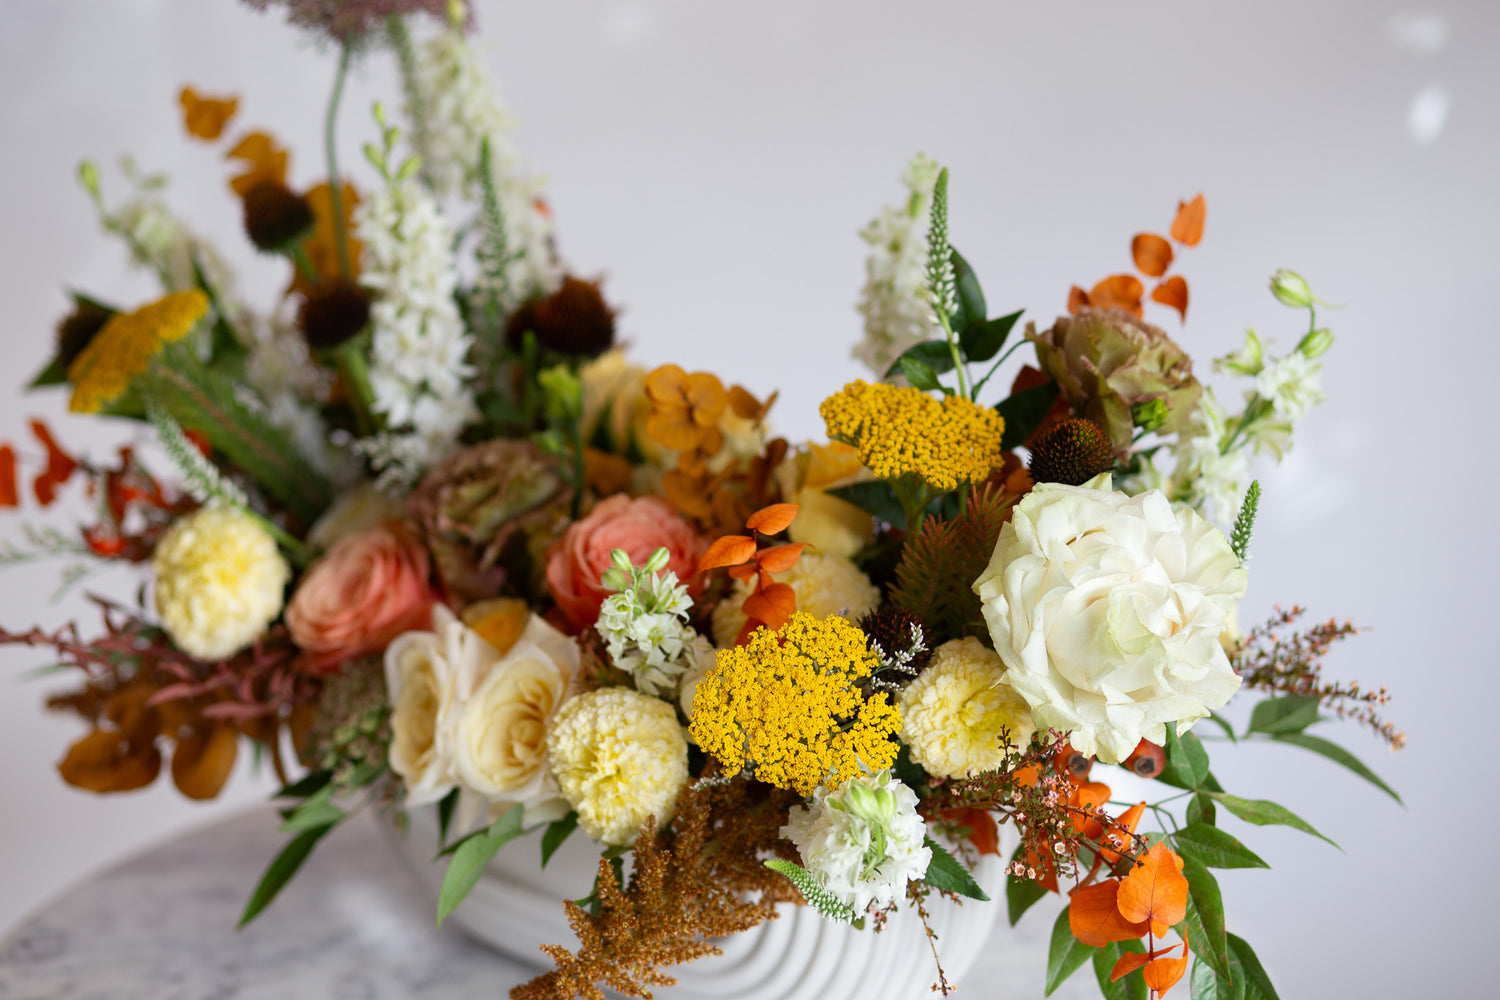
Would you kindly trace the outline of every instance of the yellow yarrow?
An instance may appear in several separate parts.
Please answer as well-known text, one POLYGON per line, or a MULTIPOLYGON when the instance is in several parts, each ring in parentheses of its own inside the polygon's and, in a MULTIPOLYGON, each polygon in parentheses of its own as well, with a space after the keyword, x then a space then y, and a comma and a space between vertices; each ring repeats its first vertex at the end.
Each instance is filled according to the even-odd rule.
POLYGON ((861 462, 880 479, 894 479, 910 472, 942 492, 956 489, 961 484, 983 480, 1002 463, 1003 418, 996 411, 951 394, 939 400, 914 387, 880 383, 872 385, 858 379, 822 402, 820 409, 829 437, 857 447, 861 462))
POLYGON ((719 650, 715 666, 696 688, 690 728, 699 746, 719 759, 728 774, 751 768, 756 779, 806 795, 822 784, 834 791, 854 776, 893 766, 898 749, 893 737, 900 727, 900 713, 883 692, 866 697, 855 684, 880 666, 879 658, 869 650, 865 633, 840 616, 821 618, 798 612, 779 630, 758 629, 745 645, 719 650))
POLYGON ((152 359, 163 346, 186 337, 207 311, 209 303, 205 293, 195 289, 170 294, 133 312, 116 314, 105 324, 68 368, 67 375, 74 388, 69 407, 73 412, 96 413, 125 393, 134 378, 146 370, 152 359))

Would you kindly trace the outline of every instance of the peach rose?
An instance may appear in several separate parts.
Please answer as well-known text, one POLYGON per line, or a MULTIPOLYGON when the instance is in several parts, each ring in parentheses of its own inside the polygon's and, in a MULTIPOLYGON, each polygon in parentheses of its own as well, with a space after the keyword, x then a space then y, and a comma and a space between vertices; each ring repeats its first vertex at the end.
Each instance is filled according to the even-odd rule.
POLYGON ((284 614, 293 641, 306 653, 306 665, 316 672, 331 672, 345 660, 384 649, 400 633, 429 627, 433 596, 428 582, 429 560, 423 547, 395 526, 383 525, 344 537, 310 567, 303 576, 284 614))
POLYGON ((650 496, 633 499, 624 495, 615 495, 597 504, 587 516, 571 525, 549 553, 546 575, 547 584, 562 613, 575 628, 583 629, 597 621, 602 603, 609 594, 600 581, 603 574, 612 564, 610 554, 616 547, 625 551, 635 565, 643 565, 657 548, 665 547, 669 553, 667 567, 696 594, 699 584, 695 577, 696 565, 706 547, 705 540, 660 497, 650 496))

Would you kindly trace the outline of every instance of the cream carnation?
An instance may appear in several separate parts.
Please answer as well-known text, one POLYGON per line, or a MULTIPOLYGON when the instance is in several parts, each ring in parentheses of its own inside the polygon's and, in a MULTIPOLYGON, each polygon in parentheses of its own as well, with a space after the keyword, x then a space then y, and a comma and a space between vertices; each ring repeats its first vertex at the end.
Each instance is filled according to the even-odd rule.
POLYGON ((947 642, 936 649, 926 669, 902 691, 899 705, 902 719, 902 739, 909 745, 913 760, 938 777, 957 778, 999 768, 1005 760, 1004 735, 1012 746, 1026 746, 1034 730, 1028 705, 1004 680, 1005 667, 999 656, 972 636, 947 642))
POLYGON ((177 521, 159 541, 151 563, 155 577, 154 597, 157 614, 174 643, 186 653, 203 660, 223 660, 254 642, 281 611, 290 570, 273 539, 254 517, 231 507, 209 506, 177 521))
POLYGON ((599 688, 571 699, 558 711, 548 743, 549 759, 563 795, 578 813, 580 825, 591 838, 609 844, 628 844, 652 816, 660 825, 671 816, 678 794, 687 781, 687 743, 672 705, 628 688, 599 688))
MULTIPOLYGON (((835 614, 853 620, 878 607, 881 592, 851 560, 843 556, 807 551, 786 574, 778 574, 780 581, 790 585, 796 597, 798 611, 820 618, 835 614)), ((715 645, 721 648, 733 645, 747 619, 741 606, 751 592, 751 582, 739 581, 731 593, 715 607, 712 616, 712 628, 715 645)))
POLYGON ((1162 493, 1152 490, 1134 497, 1110 491, 1108 475, 1081 487, 1042 483, 1019 503, 1001 532, 988 568, 974 584, 997 651, 1006 666, 1005 680, 1030 703, 1036 726, 1070 731, 1074 749, 1112 763, 1127 757, 1142 738, 1163 744, 1168 723, 1180 734, 1231 697, 1240 685, 1220 642, 1246 586, 1246 573, 1223 534, 1189 507, 1174 508, 1162 493))

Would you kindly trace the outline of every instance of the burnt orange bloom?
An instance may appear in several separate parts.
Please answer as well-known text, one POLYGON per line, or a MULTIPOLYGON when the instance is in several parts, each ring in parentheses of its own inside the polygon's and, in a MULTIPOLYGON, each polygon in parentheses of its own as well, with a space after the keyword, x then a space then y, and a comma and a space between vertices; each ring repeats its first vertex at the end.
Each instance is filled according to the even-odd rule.
POLYGON ((226 159, 242 161, 245 166, 244 171, 231 179, 230 186, 239 197, 243 198, 252 187, 261 182, 270 181, 285 185, 288 161, 288 152, 277 144, 274 138, 268 133, 256 131, 246 134, 226 155, 226 159))
POLYGON ((657 368, 646 377, 645 390, 652 407, 646 423, 647 433, 662 445, 675 451, 700 450, 708 454, 717 453, 723 440, 718 425, 728 403, 728 396, 718 378, 706 372, 687 373, 677 365, 668 364, 657 368))
POLYGON ((190 135, 203 140, 211 141, 219 139, 227 123, 236 113, 238 106, 238 98, 234 96, 220 98, 201 96, 190 86, 184 86, 179 93, 179 102, 182 108, 185 129, 190 135))
MULTIPOLYGON (((331 187, 326 181, 306 192, 305 197, 313 212, 315 221, 311 233, 303 240, 302 249, 320 281, 328 281, 341 276, 337 245, 338 236, 332 204, 331 187)), ((353 212, 360 200, 359 191, 351 184, 345 181, 341 186, 341 203, 344 233, 348 234, 351 280, 357 279, 360 273, 359 262, 362 245, 353 235, 353 212)), ((298 269, 294 269, 293 278, 287 294, 306 294, 313 286, 298 269)))
POLYGON ((71 476, 78 466, 78 462, 65 452, 56 444, 47 425, 42 420, 34 419, 30 422, 32 431, 45 447, 47 452, 47 467, 34 481, 34 491, 38 501, 43 507, 48 506, 55 500, 57 488, 64 484, 71 476))

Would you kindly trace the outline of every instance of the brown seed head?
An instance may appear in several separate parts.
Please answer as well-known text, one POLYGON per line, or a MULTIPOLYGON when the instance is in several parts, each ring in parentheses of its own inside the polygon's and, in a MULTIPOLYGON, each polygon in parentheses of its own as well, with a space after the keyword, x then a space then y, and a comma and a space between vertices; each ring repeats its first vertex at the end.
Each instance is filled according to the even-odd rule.
POLYGON ((1115 453, 1108 436, 1100 426, 1088 419, 1076 418, 1063 421, 1037 441, 1032 450, 1029 469, 1033 481, 1038 484, 1046 482, 1080 485, 1115 466, 1115 453))

